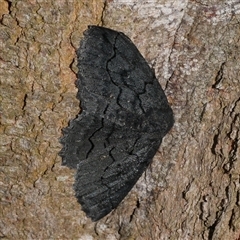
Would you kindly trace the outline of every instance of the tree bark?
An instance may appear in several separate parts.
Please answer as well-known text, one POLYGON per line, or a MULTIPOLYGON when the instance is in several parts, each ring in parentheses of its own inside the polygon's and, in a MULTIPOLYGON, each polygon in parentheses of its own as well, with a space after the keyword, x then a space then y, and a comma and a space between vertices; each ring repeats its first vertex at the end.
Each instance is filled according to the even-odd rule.
POLYGON ((240 156, 239 152, 240 94, 240 5, 237 0, 209 1, 184 1, 180 0, 154 1, 115 0, 111 1, 96 0, 88 1, 38 1, 34 0, 16 1, 0 0, 0 65, 1 97, 0 156, 1 160, 0 183, 0 238, 7 239, 136 239, 240 239, 240 156), (75 171, 61 166, 61 158, 57 155, 61 148, 59 141, 61 130, 81 111, 76 96, 77 90, 74 83, 76 79, 76 52, 84 30, 91 24, 105 26, 124 33, 130 37, 155 71, 157 77, 163 88, 174 111, 175 125, 165 138, 150 166, 121 204, 107 216, 95 223, 85 216, 75 198, 72 186, 75 171))

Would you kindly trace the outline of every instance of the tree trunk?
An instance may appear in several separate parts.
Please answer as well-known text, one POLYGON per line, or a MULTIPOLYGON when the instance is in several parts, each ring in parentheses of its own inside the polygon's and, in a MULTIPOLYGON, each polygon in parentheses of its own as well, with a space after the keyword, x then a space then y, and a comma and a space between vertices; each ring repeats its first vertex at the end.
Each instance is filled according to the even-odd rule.
POLYGON ((0 238, 7 239, 162 239, 230 239, 236 240, 240 238, 240 156, 239 151, 240 97, 240 5, 237 0, 187 1, 178 0, 156 1, 113 0, 104 2, 100 0, 42 1, 31 0, 19 1, 0 0, 0 45, 1 115, 0 156, 1 160, 0 183, 0 238), (174 111, 175 123, 171 131, 167 134, 152 163, 122 203, 107 216, 95 223, 86 217, 75 197, 72 186, 75 171, 62 166, 59 158, 61 130, 80 112, 79 103, 76 97, 77 90, 74 83, 76 79, 76 52, 84 30, 91 24, 105 26, 124 33, 130 37, 155 71, 157 77, 163 88, 174 111))

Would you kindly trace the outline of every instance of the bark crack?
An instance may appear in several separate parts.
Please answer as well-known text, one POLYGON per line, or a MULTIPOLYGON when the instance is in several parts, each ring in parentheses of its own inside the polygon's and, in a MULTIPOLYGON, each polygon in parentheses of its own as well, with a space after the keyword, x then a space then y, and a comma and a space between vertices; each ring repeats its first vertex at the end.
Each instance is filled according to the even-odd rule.
POLYGON ((223 70, 226 63, 227 62, 223 62, 221 65, 219 70, 215 78, 215 82, 212 86, 212 88, 217 89, 219 89, 219 86, 223 78, 223 70))

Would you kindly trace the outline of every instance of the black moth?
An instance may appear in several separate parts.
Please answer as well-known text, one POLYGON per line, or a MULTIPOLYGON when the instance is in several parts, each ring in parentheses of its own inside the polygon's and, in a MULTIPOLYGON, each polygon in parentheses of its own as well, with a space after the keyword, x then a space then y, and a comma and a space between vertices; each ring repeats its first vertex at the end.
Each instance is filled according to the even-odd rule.
POLYGON ((152 70, 130 39, 123 33, 97 26, 90 26, 84 33, 84 37, 77 52, 78 64, 78 78, 76 84, 78 88, 77 98, 81 101, 81 112, 76 119, 72 120, 67 128, 63 129, 63 136, 61 140, 63 147, 60 153, 63 165, 77 169, 74 187, 78 201, 88 217, 95 221, 100 219, 116 208, 131 189, 148 166, 159 147, 163 138, 173 125, 173 114, 166 97, 152 70))

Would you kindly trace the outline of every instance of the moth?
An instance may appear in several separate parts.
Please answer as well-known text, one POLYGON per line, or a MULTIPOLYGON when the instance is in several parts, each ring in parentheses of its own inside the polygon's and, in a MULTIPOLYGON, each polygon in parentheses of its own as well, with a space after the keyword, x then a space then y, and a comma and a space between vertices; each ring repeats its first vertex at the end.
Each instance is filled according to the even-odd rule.
POLYGON ((69 126, 63 130, 63 136, 60 141, 63 147, 60 153, 62 160, 62 165, 76 169, 75 183, 74 187, 77 199, 86 215, 96 222, 116 208, 132 188, 150 163, 161 143, 162 139, 172 127, 174 122, 172 110, 162 89, 154 73, 131 40, 123 33, 99 26, 89 26, 86 31, 77 51, 78 70, 76 85, 78 89, 77 97, 80 101, 81 112, 75 119, 70 121, 69 126))

